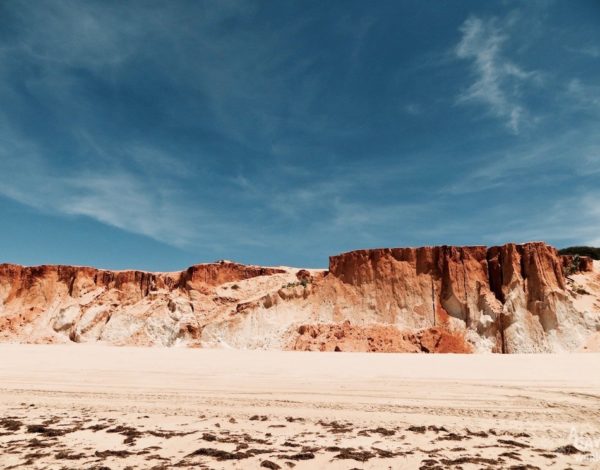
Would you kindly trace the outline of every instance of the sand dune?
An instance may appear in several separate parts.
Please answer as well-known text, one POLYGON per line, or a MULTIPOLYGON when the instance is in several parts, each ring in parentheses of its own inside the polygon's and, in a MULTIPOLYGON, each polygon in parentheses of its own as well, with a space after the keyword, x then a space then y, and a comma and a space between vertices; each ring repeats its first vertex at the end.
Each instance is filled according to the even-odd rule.
POLYGON ((0 346, 0 408, 0 463, 2 468, 144 468, 320 468, 506 468, 527 464, 542 468, 589 468, 600 455, 593 439, 600 437, 600 354, 541 355, 422 355, 178 349, 105 347, 97 345, 28 345, 4 344, 0 346))

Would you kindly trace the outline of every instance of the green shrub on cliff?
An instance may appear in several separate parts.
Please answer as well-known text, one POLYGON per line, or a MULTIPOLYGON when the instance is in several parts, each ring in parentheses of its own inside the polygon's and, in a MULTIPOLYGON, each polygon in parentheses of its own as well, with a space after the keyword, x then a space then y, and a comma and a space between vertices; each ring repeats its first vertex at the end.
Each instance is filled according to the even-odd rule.
POLYGON ((595 260, 600 260, 600 248, 587 246, 574 246, 559 250, 559 254, 564 255, 573 255, 586 256, 591 258, 595 260))

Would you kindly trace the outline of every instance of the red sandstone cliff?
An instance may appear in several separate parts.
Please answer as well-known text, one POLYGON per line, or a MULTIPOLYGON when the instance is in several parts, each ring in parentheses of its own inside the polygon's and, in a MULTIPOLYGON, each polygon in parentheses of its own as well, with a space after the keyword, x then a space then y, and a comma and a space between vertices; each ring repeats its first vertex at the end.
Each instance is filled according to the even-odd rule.
MULTIPOLYGON (((441 326, 450 330, 465 330, 467 340, 485 350, 509 352, 530 352, 554 350, 553 341, 569 350, 579 342, 578 334, 581 330, 594 329, 596 322, 591 324, 573 309, 568 295, 562 259, 555 249, 542 242, 519 245, 511 244, 488 248, 482 246, 462 247, 443 246, 435 247, 384 249, 355 251, 330 258, 330 274, 361 293, 361 297, 368 300, 366 308, 374 310, 388 322, 404 328, 426 328, 441 326)), ((581 263, 586 270, 592 265, 581 263)))
POLYGON ((8 264, 0 264, 0 340, 21 339, 38 342, 54 342, 63 339, 59 333, 65 333, 72 341, 101 340, 125 344, 159 344, 170 345, 179 338, 197 339, 204 320, 217 311, 228 299, 211 296, 216 286, 287 272, 279 269, 250 266, 227 262, 218 262, 210 264, 196 265, 178 273, 153 273, 137 271, 110 271, 84 267, 62 266, 48 266, 26 267, 8 264), (145 325, 144 332, 137 325, 145 325))
POLYGON ((198 265, 178 273, 151 273, 136 271, 110 271, 84 267, 58 266, 25 267, 5 264, 0 266, 0 340, 36 342, 102 341, 114 344, 213 346, 225 345, 243 348, 287 348, 313 350, 464 352, 474 351, 513 352, 568 351, 578 349, 600 326, 600 307, 594 282, 598 281, 591 260, 581 259, 573 270, 573 258, 561 258, 555 249, 541 242, 518 245, 458 247, 451 246, 361 250, 330 257, 329 271, 266 268, 226 262, 198 265), (585 286, 578 285, 571 277, 577 277, 585 286))

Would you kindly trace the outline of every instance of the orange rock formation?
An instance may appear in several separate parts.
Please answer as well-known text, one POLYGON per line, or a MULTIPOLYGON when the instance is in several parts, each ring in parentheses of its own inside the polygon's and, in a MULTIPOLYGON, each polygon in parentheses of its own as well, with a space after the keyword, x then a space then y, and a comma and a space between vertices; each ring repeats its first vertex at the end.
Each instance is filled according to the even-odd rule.
MULTIPOLYGON (((60 266, 25 267, 6 264, 0 266, 0 340, 32 342, 100 341, 115 344, 214 347, 265 348, 314 350, 436 352, 539 352, 576 350, 600 328, 600 306, 580 297, 599 295, 574 285, 566 275, 572 272, 573 258, 560 257, 555 249, 541 242, 519 245, 456 247, 450 246, 361 250, 330 257, 329 271, 249 266, 224 261, 193 266, 179 273, 151 273, 136 271, 110 271, 84 267, 60 266)), ((577 276, 597 277, 592 260, 580 258, 577 276)))

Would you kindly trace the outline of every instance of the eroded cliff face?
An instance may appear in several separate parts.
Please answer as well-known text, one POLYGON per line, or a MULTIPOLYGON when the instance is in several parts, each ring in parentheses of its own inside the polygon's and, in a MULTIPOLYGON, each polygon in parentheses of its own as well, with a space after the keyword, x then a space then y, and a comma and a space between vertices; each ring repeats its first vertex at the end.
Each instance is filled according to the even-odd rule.
POLYGON ((529 352, 572 351, 582 347, 600 328, 600 277, 591 261, 561 258, 555 249, 541 242, 518 245, 458 247, 451 246, 360 250, 331 257, 328 271, 248 266, 227 262, 198 265, 177 273, 116 272, 82 267, 60 266, 26 267, 0 264, 0 340, 35 342, 100 341, 113 344, 318 350, 430 352, 529 352))
MULTIPOLYGON (((467 339, 477 350, 499 352, 534 352, 572 350, 578 347, 587 335, 598 327, 598 316, 584 314, 574 309, 563 268, 564 262, 554 248, 539 242, 520 245, 511 244, 488 248, 482 246, 456 247, 451 246, 395 249, 363 250, 344 254, 330 258, 330 273, 344 283, 352 286, 370 301, 367 307, 380 312, 387 322, 410 328, 427 328, 441 326, 452 331, 464 330, 467 339)), ((587 260, 581 263, 581 269, 589 271, 592 265, 587 260)))
POLYGON ((215 295, 217 286, 236 285, 258 277, 262 278, 287 273, 281 269, 248 266, 227 262, 191 266, 185 271, 174 273, 152 273, 136 271, 108 271, 85 267, 53 266, 25 267, 7 264, 0 265, 0 340, 17 340, 30 342, 103 341, 115 344, 158 345, 168 346, 181 342, 198 345, 202 328, 223 310, 229 304, 234 304, 238 298, 215 295))

